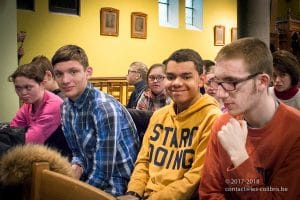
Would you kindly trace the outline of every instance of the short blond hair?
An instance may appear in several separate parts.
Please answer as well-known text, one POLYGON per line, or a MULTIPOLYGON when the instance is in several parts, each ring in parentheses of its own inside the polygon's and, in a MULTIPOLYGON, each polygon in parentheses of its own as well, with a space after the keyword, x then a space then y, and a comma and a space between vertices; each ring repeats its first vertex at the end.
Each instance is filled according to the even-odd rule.
POLYGON ((134 62, 130 64, 130 68, 131 67, 135 70, 140 74, 142 79, 146 81, 147 79, 147 74, 148 70, 147 65, 141 62, 137 62, 139 61, 135 62, 134 62))
POLYGON ((243 59, 246 65, 247 70, 252 74, 260 72, 261 73, 266 73, 271 77, 273 73, 273 61, 271 52, 268 47, 264 42, 259 39, 251 37, 239 39, 223 47, 218 53, 214 61, 218 62, 223 60, 236 59, 243 59))

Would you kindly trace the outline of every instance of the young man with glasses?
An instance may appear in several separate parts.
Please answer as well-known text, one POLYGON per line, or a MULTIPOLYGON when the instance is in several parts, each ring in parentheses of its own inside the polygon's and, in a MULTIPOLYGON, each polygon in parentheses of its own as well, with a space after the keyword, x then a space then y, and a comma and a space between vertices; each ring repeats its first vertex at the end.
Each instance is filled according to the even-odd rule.
POLYGON ((146 89, 147 85, 146 78, 147 80, 147 71, 148 71, 147 67, 144 63, 140 62, 134 62, 132 63, 131 63, 129 68, 128 71, 127 78, 126 76, 129 85, 134 85, 135 88, 133 92, 132 92, 130 96, 129 101, 126 106, 126 108, 136 108, 137 102, 144 91, 146 89))
POLYGON ((171 100, 171 98, 167 95, 165 87, 166 86, 166 82, 165 67, 163 64, 153 64, 149 69, 147 75, 147 81, 148 87, 143 93, 139 99, 137 103, 137 107, 135 107, 139 110, 145 110, 154 111, 166 105, 170 104, 171 100))
POLYGON ((214 121, 221 113, 216 100, 212 97, 208 95, 202 95, 199 91, 202 81, 202 75, 203 71, 202 64, 202 58, 197 52, 191 49, 179 49, 172 54, 166 61, 166 90, 174 102, 154 112, 151 118, 143 140, 142 146, 138 156, 134 170, 129 182, 127 196, 118 197, 121 199, 126 200, 133 199, 176 199, 180 200, 191 199, 197 190, 201 176, 201 170, 203 165, 206 148, 212 125, 214 121))
POLYGON ((236 41, 222 48, 216 57, 215 78, 210 84, 217 89, 217 96, 222 99, 229 112, 223 115, 215 121, 212 130, 210 142, 208 146, 199 191, 201 200, 208 199, 298 199, 300 192, 298 188, 300 169, 300 126, 300 112, 275 100, 268 92, 272 74, 272 56, 267 45, 257 38, 245 38, 236 41))

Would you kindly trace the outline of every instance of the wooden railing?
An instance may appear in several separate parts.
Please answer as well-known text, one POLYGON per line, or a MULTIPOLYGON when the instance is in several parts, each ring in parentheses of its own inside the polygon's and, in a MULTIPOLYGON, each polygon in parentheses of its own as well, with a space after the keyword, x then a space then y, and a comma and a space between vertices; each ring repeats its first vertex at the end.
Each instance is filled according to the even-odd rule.
POLYGON ((130 95, 134 88, 133 86, 129 86, 128 81, 127 83, 126 77, 94 77, 90 79, 90 81, 93 85, 95 87, 102 91, 111 95, 114 97, 124 105, 127 105, 130 95))

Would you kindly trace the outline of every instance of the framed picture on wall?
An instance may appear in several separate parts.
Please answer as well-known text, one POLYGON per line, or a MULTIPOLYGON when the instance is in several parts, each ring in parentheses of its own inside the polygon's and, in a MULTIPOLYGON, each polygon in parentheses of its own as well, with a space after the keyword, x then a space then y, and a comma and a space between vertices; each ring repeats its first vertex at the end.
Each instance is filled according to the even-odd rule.
POLYGON ((146 39, 147 37, 147 14, 139 12, 132 12, 131 15, 131 38, 137 38, 146 39))
POLYGON ((217 46, 221 46, 225 45, 225 26, 220 25, 216 25, 215 27, 214 25, 214 45, 217 46))
POLYGON ((231 28, 231 42, 235 41, 236 39, 237 41, 237 28, 231 28))
POLYGON ((107 7, 103 8, 101 8, 100 13, 100 33, 101 35, 114 36, 118 36, 119 32, 119 10, 113 8, 107 7))

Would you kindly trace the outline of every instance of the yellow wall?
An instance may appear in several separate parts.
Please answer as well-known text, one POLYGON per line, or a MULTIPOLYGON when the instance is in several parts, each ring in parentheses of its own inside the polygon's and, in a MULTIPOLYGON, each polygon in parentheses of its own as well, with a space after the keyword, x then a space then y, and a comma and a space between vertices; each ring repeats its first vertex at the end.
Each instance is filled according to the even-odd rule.
POLYGON ((175 50, 181 48, 192 48, 198 51, 204 59, 213 59, 218 51, 222 47, 213 45, 213 29, 214 25, 222 25, 226 26, 225 43, 230 43, 230 29, 236 26, 236 0, 203 0, 203 31, 198 31, 186 30, 184 22, 184 0, 180 0, 179 23, 179 28, 172 28, 160 27, 158 21, 158 9, 157 0, 81 0, 81 12, 80 16, 72 16, 48 12, 48 0, 35 1, 36 7, 35 12, 20 10, 17 11, 18 31, 23 30, 27 32, 27 37, 24 43, 25 54, 20 64, 28 62, 36 55, 41 54, 51 58, 56 50, 63 45, 68 44, 76 44, 84 48, 88 55, 90 64, 94 69, 94 76, 124 76, 130 63, 134 61, 141 61, 149 66, 154 63, 161 62, 175 50), (112 7, 120 10, 119 17, 119 37, 100 35, 100 11, 101 7, 112 7), (147 39, 134 39, 130 37, 130 20, 131 12, 143 12, 148 14, 148 28, 147 39))
POLYGON ((0 98, 1 96, 0 103, 0 122, 9 122, 15 114, 18 108, 19 104, 18 98, 15 92, 13 84, 10 82, 8 82, 8 76, 12 74, 15 69, 17 65, 17 42, 16 25, 17 21, 16 16, 16 1, 6 0, 0 0, 0 28, 1 26, 0 33, 0 68, 0 98))

